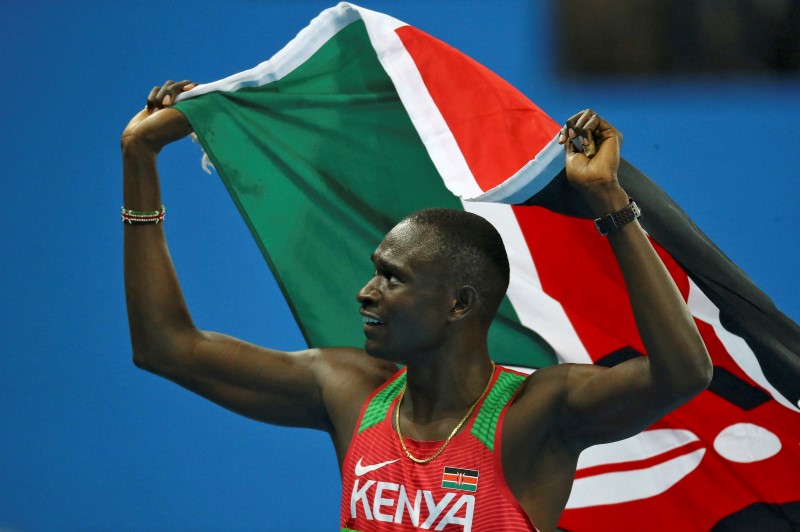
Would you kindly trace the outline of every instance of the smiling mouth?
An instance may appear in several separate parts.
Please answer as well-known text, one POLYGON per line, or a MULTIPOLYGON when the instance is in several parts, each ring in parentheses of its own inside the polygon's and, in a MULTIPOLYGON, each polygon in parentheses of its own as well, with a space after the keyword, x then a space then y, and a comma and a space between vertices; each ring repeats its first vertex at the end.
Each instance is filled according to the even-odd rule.
POLYGON ((373 325, 381 325, 385 323, 381 321, 371 317, 366 316, 362 316, 362 319, 363 323, 373 325))

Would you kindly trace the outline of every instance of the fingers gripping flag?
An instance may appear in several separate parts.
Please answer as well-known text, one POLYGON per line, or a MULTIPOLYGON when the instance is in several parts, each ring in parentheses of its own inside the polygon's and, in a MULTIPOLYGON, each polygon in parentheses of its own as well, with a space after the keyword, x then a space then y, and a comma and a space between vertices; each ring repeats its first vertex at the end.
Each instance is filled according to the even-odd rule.
MULTIPOLYGON (((498 363, 534 368, 560 362, 581 362, 611 366, 645 352, 635 327, 624 284, 607 242, 597 235, 587 208, 565 183, 562 151, 555 140, 560 126, 514 88, 480 64, 429 35, 388 16, 344 3, 323 12, 279 53, 255 68, 188 91, 176 106, 185 113, 266 258, 309 345, 364 345, 357 313, 329 312, 352 306, 353 295, 370 273, 369 255, 391 227, 409 212, 426 207, 460 208, 485 216, 500 230, 509 252, 512 272, 509 291, 490 333, 490 349, 498 363)), ((591 448, 582 454, 574 487, 560 526, 570 530, 691 530, 776 529, 800 525, 800 483, 791 472, 800 469, 800 330, 642 173, 623 161, 619 174, 623 186, 644 210, 643 225, 687 302, 714 362, 714 378, 709 390, 632 439, 591 448)))

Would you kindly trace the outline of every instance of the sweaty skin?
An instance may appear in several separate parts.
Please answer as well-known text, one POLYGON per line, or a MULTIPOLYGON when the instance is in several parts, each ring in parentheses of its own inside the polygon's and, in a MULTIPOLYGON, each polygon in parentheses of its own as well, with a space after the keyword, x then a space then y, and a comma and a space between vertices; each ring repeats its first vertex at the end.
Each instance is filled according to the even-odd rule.
MULTIPOLYGON (((404 436, 418 440, 444 440, 484 388, 492 368, 487 345, 488 326, 480 316, 481 297, 472 286, 442 282, 442 268, 428 252, 429 235, 414 223, 405 222, 390 231, 371 257, 376 273, 356 295, 364 317, 365 349, 325 348, 286 352, 261 347, 218 333, 200 330, 194 326, 167 248, 162 224, 124 226, 125 287, 134 363, 242 415, 268 423, 320 429, 329 433, 341 467, 361 407, 369 394, 396 371, 396 363, 406 364, 408 384, 400 414, 404 436)), ((607 237, 623 275, 638 328, 648 354, 610 368, 570 363, 541 369, 529 377, 506 414, 502 447, 505 474, 512 492, 540 531, 554 530, 568 498, 580 452, 591 445, 618 440, 636 434, 707 387, 711 376, 711 362, 680 293, 638 223, 633 222, 607 237)), ((189 81, 169 82, 150 91, 146 107, 135 115, 122 133, 124 206, 129 209, 151 211, 162 205, 156 161, 162 147, 192 132, 184 115, 171 107, 177 95, 195 85, 189 81)), ((629 199, 617 180, 622 134, 593 111, 585 110, 567 120, 559 140, 565 147, 567 179, 598 217, 625 208, 629 199), (591 159, 575 149, 572 138, 585 145, 592 139, 598 151, 591 159)))

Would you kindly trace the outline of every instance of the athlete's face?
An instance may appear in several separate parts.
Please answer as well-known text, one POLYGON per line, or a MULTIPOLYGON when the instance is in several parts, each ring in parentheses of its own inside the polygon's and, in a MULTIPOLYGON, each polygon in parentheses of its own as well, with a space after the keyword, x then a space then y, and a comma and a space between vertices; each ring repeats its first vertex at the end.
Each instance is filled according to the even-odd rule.
POLYGON ((365 349, 370 355, 397 362, 424 361, 444 342, 448 320, 454 301, 446 284, 441 263, 435 260, 428 244, 431 238, 428 230, 407 222, 394 227, 371 256, 376 272, 357 295, 364 323, 365 349))

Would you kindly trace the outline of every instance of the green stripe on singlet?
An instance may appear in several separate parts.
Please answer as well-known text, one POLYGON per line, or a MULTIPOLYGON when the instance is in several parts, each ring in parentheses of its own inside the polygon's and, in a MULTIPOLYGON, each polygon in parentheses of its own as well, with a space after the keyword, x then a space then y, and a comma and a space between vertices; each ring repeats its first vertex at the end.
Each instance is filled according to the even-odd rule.
POLYGON ((393 400, 400 392, 405 385, 406 381, 406 374, 404 371, 397 379, 388 385, 372 399, 364 413, 358 432, 358 434, 382 421, 386 416, 393 400))
POLYGON ((471 434, 483 443, 489 450, 493 451, 495 435, 498 419, 503 408, 522 383, 526 377, 511 372, 503 371, 500 375, 484 401, 472 427, 471 434))

